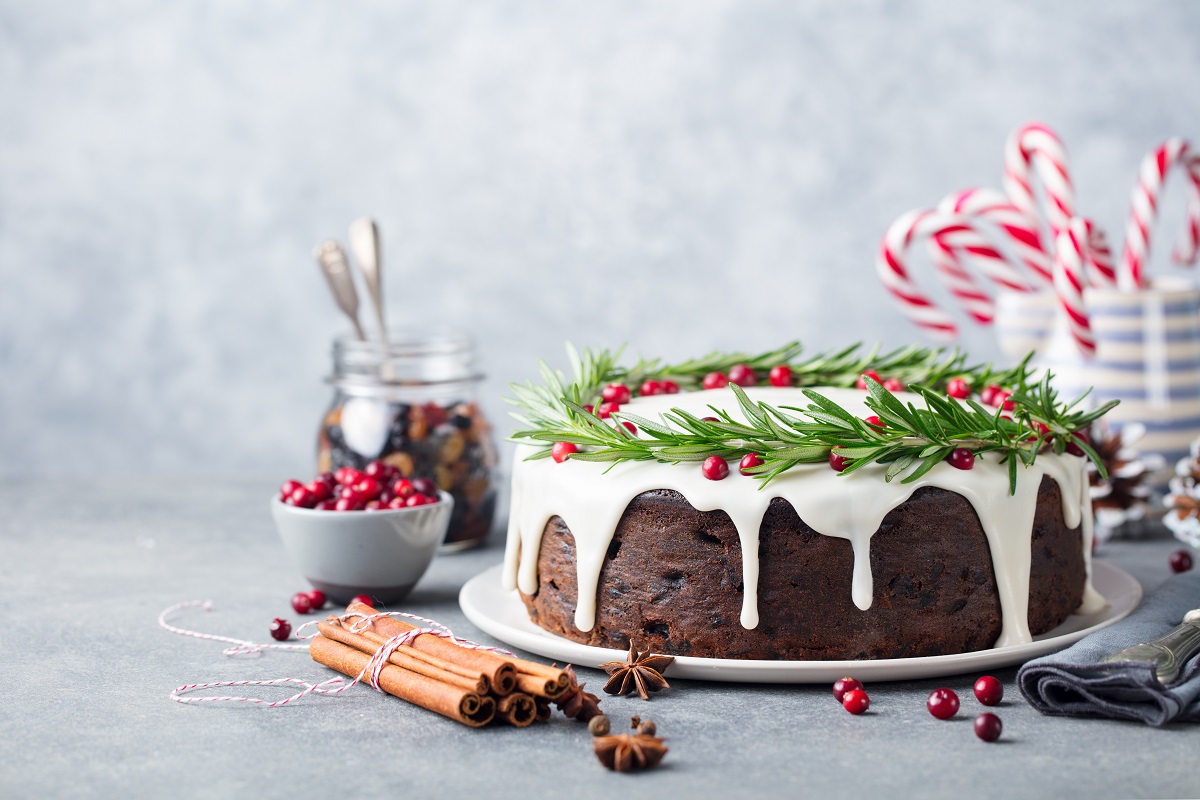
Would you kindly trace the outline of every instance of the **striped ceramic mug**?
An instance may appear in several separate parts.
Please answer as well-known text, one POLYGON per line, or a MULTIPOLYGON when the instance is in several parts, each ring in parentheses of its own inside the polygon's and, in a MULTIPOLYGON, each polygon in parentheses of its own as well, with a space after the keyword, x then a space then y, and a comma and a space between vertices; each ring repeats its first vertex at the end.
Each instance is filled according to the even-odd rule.
MULTIPOLYGON (((1122 402, 1106 417, 1116 426, 1135 422, 1145 427, 1145 435, 1136 442, 1140 451, 1161 453, 1169 463, 1187 454, 1190 442, 1200 436, 1200 290, 1180 282, 1162 278, 1150 288, 1135 291, 1110 288, 1086 288, 1085 299, 1097 350, 1092 358, 1084 358, 1076 346, 1061 312, 1054 315, 1051 327, 1037 350, 1034 364, 1053 371, 1062 397, 1071 400, 1091 387, 1095 403, 1116 399, 1122 402)), ((997 330, 1006 351, 1017 342, 1015 335, 1003 338, 1033 317, 1036 304, 1027 294, 1024 303, 1011 304, 1016 311, 997 305, 997 330)))

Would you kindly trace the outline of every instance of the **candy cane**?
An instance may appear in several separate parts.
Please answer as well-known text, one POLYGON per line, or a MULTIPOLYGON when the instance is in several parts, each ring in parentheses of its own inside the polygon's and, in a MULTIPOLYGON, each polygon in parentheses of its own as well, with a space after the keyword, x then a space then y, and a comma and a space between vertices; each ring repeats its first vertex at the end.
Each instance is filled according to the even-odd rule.
MULTIPOLYGON (((1048 284, 1052 283, 1053 261, 1042 244, 1037 220, 1015 207, 1000 191, 988 188, 973 188, 947 196, 938 206, 939 211, 978 217, 996 227, 1006 238, 1019 258, 1035 276, 1048 284)), ((985 241, 983 249, 974 255, 983 255, 985 260, 981 265, 992 279, 1002 286, 1019 291, 1031 291, 1035 287, 985 241)), ((945 249, 937 238, 930 243, 931 252, 945 249)))
POLYGON ((1082 292, 1086 284, 1085 267, 1092 234, 1090 223, 1080 218, 1071 218, 1056 238, 1056 254, 1054 276, 1054 285, 1061 305, 1066 315, 1071 332, 1080 351, 1088 359, 1094 354, 1096 346, 1082 292))
POLYGON ((901 310, 915 323, 937 339, 953 339, 957 334, 957 327, 948 313, 936 305, 912 281, 906 263, 906 252, 914 240, 937 235, 947 248, 978 248, 983 235, 971 217, 948 213, 933 209, 908 211, 892 223, 885 233, 876 262, 877 272, 886 289, 900 301, 901 310))
POLYGON ((1005 150, 1003 185, 1013 205, 1031 217, 1039 218, 1039 211, 1032 180, 1035 171, 1042 184, 1045 201, 1045 214, 1053 236, 1063 229, 1075 213, 1075 193, 1068 166, 1065 147, 1058 135, 1044 125, 1035 123, 1022 126, 1013 132, 1006 143, 1005 150))
POLYGON ((1143 159, 1132 197, 1130 214, 1126 229, 1125 245, 1122 257, 1120 282, 1126 287, 1141 288, 1145 286, 1145 267, 1149 253, 1149 234, 1157 215, 1159 199, 1166 175, 1176 164, 1184 169, 1189 178, 1191 197, 1188 208, 1188 218, 1183 237, 1173 254, 1178 263, 1195 263, 1200 238, 1200 171, 1197 167, 1197 155, 1186 140, 1177 137, 1168 140, 1143 159))

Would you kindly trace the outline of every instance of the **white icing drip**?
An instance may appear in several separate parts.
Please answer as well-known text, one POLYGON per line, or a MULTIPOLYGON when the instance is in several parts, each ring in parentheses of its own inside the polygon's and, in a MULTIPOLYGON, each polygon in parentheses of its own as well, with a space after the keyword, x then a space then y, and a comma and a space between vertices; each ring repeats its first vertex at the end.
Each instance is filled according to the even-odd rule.
MULTIPOLYGON (((724 510, 739 534, 743 574, 742 626, 753 629, 758 623, 759 529, 772 497, 785 498, 805 523, 821 534, 849 540, 855 557, 850 595, 858 609, 870 609, 873 597, 869 542, 887 514, 925 485, 960 493, 975 509, 990 545, 1003 619, 997 647, 1031 641, 1027 621, 1031 539, 1038 489, 1045 474, 1060 484, 1065 524, 1073 528, 1083 522, 1083 548, 1088 573, 1081 613, 1099 611, 1106 601, 1091 587, 1091 522, 1085 460, 1072 456, 1040 455, 1032 467, 1020 469, 1016 494, 1009 496, 1007 467, 993 453, 978 457, 973 470, 962 471, 942 462, 914 483, 884 482, 883 467, 873 465, 841 477, 825 464, 805 465, 783 474, 760 492, 758 481, 738 474, 735 468, 723 482, 704 479, 698 464, 665 465, 654 462, 623 462, 614 466, 580 461, 522 460, 533 451, 523 445, 516 454, 503 585, 533 595, 538 589, 537 561, 544 527, 555 514, 563 519, 575 539, 579 592, 574 625, 585 632, 594 626, 599 575, 616 528, 628 503, 642 492, 665 489, 677 491, 698 511, 724 510)), ((624 410, 653 419, 675 405, 703 416, 710 406, 737 409, 733 393, 728 389, 636 399, 624 410)), ((751 398, 780 406, 808 404, 798 389, 760 388, 747 391, 751 398)), ((863 391, 824 388, 821 392, 853 412, 866 416, 863 391)))

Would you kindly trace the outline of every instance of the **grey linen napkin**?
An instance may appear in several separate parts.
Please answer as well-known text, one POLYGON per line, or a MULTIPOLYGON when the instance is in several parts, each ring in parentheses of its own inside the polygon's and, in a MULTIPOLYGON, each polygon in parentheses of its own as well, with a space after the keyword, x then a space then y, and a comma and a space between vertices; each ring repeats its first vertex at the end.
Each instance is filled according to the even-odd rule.
POLYGON ((1120 622, 1089 635, 1065 650, 1029 661, 1018 670, 1017 681, 1021 692, 1033 706, 1044 714, 1100 717, 1135 720, 1156 726, 1178 721, 1200 721, 1200 657, 1194 657, 1186 664, 1179 681, 1169 689, 1160 683, 1151 666, 1144 664, 1098 664, 1099 659, 1126 647, 1156 639, 1180 623, 1187 612, 1200 606, 1200 574, 1193 573, 1173 577, 1146 598, 1130 616, 1120 622))

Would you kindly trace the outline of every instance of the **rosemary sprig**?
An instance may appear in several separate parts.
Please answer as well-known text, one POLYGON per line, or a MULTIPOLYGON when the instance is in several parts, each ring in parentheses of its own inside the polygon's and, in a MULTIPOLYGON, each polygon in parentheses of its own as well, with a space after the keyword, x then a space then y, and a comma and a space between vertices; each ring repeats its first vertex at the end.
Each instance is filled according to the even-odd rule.
POLYGON ((1019 464, 1032 465, 1038 454, 1050 450, 1061 453, 1074 443, 1104 471, 1102 461, 1086 440, 1075 435, 1116 405, 1116 400, 1090 411, 1076 410, 1083 398, 1062 404, 1048 374, 1031 386, 1028 357, 1012 370, 996 370, 988 365, 967 367, 960 352, 909 347, 879 355, 877 349, 859 356, 859 346, 799 361, 800 347, 796 342, 758 356, 718 353, 673 366, 642 360, 630 370, 618 367, 619 352, 567 349, 575 377, 572 382, 542 363, 543 386, 512 384, 512 403, 522 411, 512 415, 526 427, 513 435, 513 441, 543 445, 530 459, 547 457, 554 442, 570 442, 585 448, 570 458, 599 462, 653 460, 669 463, 700 461, 715 455, 730 460, 752 452, 761 455, 764 463, 747 471, 765 484, 796 465, 826 461, 832 451, 848 460, 844 475, 873 463, 886 464, 885 480, 915 481, 957 448, 966 448, 976 455, 995 452, 1008 467, 1011 491, 1015 492, 1019 464), (803 408, 751 401, 741 388, 731 384, 745 421, 735 420, 727 410, 713 408, 717 421, 707 420, 675 407, 655 421, 619 411, 612 418, 632 422, 644 433, 636 437, 619 424, 610 424, 584 406, 598 402, 600 389, 607 383, 652 377, 674 379, 682 386, 696 386, 704 374, 744 362, 759 371, 779 363, 790 363, 796 385, 850 386, 868 369, 910 382, 908 388, 922 397, 924 408, 905 402, 868 377, 866 405, 885 425, 872 426, 811 388, 803 392, 811 403, 803 408), (977 387, 992 383, 1013 388, 1011 411, 989 410, 973 399, 959 402, 943 394, 946 380, 961 376, 977 387))

